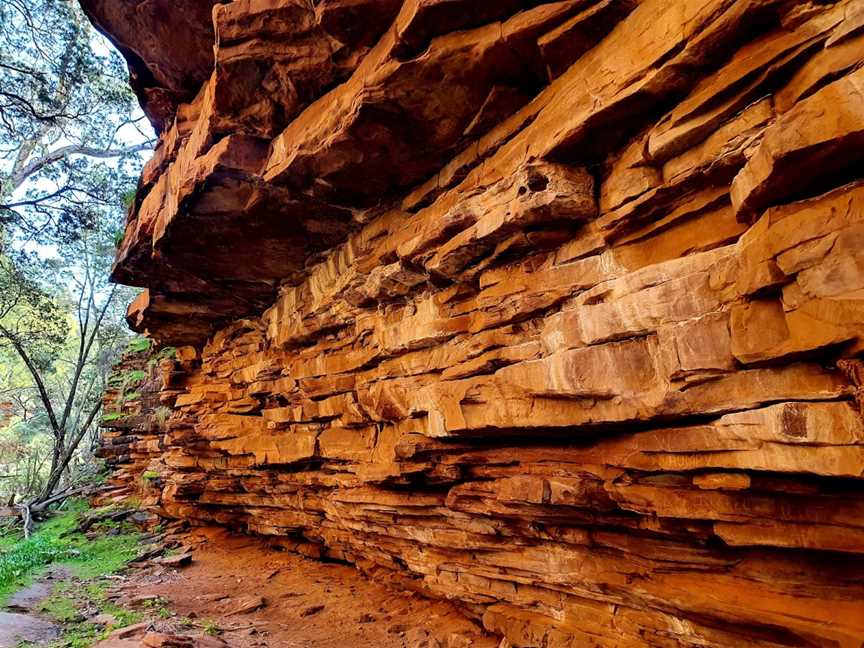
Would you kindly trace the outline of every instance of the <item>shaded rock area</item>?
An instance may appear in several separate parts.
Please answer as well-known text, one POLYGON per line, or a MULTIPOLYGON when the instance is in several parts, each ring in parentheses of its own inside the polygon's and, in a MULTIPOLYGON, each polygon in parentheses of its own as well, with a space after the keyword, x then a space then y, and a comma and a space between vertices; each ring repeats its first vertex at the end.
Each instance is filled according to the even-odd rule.
POLYGON ((121 503, 131 498, 140 502, 144 508, 158 503, 162 484, 157 473, 147 469, 152 461, 159 458, 164 449, 163 439, 170 410, 163 402, 172 402, 176 395, 169 390, 165 381, 165 375, 173 371, 176 350, 167 349, 158 354, 149 347, 138 350, 128 350, 112 369, 103 398, 103 418, 100 423, 101 431, 100 445, 94 453, 104 459, 111 470, 107 484, 92 501, 99 504, 121 503))
POLYGON ((403 0, 241 0, 156 11, 157 3, 142 3, 135 31, 97 0, 81 2, 128 56, 131 68, 165 71, 146 86, 171 100, 143 105, 162 132, 155 156, 143 173, 114 271, 115 280, 145 289, 127 313, 131 327, 179 350, 158 362, 159 375, 126 406, 137 418, 111 425, 102 452, 116 467, 117 498, 141 488, 154 514, 256 533, 307 556, 347 561, 383 583, 452 601, 507 646, 860 646, 864 635, 864 364, 864 6, 861 1, 711 0, 403 0), (189 30, 210 41, 189 58, 158 34, 189 30))

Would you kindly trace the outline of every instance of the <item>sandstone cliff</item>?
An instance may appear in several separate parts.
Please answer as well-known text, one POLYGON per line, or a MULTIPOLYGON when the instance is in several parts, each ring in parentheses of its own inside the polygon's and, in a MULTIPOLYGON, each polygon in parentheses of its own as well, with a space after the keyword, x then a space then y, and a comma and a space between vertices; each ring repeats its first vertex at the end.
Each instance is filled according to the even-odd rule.
POLYGON ((81 1, 129 59, 133 85, 161 137, 142 178, 114 271, 116 281, 145 288, 129 311, 130 326, 181 350, 164 364, 165 423, 108 436, 105 455, 124 457, 127 484, 147 470, 150 502, 164 516, 222 523, 267 536, 308 554, 343 559, 395 585, 455 600, 512 646, 864 646, 864 364, 864 15, 863 0, 267 0, 81 1))

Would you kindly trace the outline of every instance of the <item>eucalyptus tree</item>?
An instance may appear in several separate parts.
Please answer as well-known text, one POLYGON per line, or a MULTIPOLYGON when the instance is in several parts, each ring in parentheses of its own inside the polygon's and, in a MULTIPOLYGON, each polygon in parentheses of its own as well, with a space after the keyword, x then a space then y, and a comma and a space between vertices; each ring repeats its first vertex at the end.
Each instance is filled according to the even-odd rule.
POLYGON ((39 491, 26 504, 28 511, 52 499, 81 443, 97 421, 106 372, 128 335, 123 322, 122 304, 129 298, 107 282, 117 234, 122 231, 125 203, 132 192, 146 152, 152 148, 152 132, 128 87, 126 67, 119 55, 91 27, 75 0, 3 0, 0 4, 0 378, 15 384, 0 384, 0 393, 9 393, 20 423, 25 409, 32 429, 40 429, 51 441, 45 477, 39 491))
POLYGON ((94 223, 95 212, 115 207, 118 197, 129 191, 129 179, 137 174, 141 152, 152 148, 152 134, 128 87, 125 63, 94 31, 75 0, 4 0, 0 5, 0 222, 9 237, 10 228, 30 240, 67 240, 94 223))

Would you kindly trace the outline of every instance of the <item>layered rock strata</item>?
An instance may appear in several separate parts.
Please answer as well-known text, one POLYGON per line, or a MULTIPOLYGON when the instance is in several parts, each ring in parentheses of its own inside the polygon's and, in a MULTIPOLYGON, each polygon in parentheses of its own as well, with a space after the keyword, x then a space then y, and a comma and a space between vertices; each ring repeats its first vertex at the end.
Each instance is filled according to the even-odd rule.
POLYGON ((99 495, 100 502, 136 500, 145 506, 157 506, 160 500, 162 484, 158 473, 149 469, 150 463, 162 456, 165 449, 164 436, 171 410, 167 405, 179 392, 170 390, 170 379, 181 365, 175 349, 168 347, 157 352, 147 343, 138 348, 129 348, 112 368, 103 398, 103 415, 100 423, 101 433, 100 444, 95 453, 97 457, 103 459, 111 471, 107 486, 99 495))
POLYGON ((225 524, 262 534, 310 554, 343 559, 395 584, 457 601, 513 646, 861 646, 864 639, 864 364, 864 4, 859 0, 796 2, 777 0, 403 0, 271 0, 197 1, 160 13, 153 2, 135 6, 141 28, 130 30, 110 3, 82 2, 128 56, 133 70, 152 71, 140 92, 161 139, 145 170, 114 271, 115 280, 145 288, 128 313, 131 326, 166 344, 186 345, 167 375, 162 402, 172 410, 149 455, 133 465, 160 475, 154 505, 166 516, 225 524), (191 34, 181 46, 157 36, 167 28, 191 34))

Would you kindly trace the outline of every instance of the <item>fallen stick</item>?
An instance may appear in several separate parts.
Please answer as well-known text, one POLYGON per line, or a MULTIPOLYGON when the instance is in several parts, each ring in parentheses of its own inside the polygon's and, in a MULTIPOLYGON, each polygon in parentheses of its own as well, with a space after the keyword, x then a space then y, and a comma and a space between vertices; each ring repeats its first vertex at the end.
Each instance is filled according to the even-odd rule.
MULTIPOLYGON (((39 502, 32 501, 16 505, 13 510, 17 510, 17 514, 14 513, 8 517, 19 517, 23 527, 25 539, 32 535, 34 520, 50 506, 55 503, 64 501, 70 497, 86 492, 91 487, 87 486, 82 486, 75 488, 70 488, 43 501, 39 502)), ((0 517, 2 517, 2 511, 10 509, 4 509, 0 511, 0 517)))
POLYGON ((68 489, 45 500, 37 503, 31 503, 30 506, 33 512, 40 512, 45 510, 49 506, 54 503, 64 501, 72 496, 83 493, 88 490, 89 486, 80 486, 82 487, 68 489))

